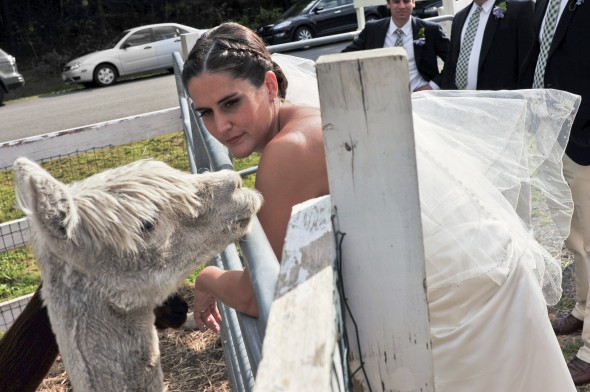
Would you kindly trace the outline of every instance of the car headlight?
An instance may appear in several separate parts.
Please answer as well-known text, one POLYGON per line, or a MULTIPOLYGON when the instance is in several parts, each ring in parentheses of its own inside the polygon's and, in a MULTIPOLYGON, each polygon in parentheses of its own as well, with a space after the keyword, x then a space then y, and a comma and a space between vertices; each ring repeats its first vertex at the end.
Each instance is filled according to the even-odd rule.
POLYGON ((273 29, 275 30, 284 28, 292 24, 292 21, 287 21, 289 20, 285 21, 284 21, 274 26, 273 29))
POLYGON ((70 71, 76 70, 76 69, 80 68, 81 64, 78 62, 75 63, 70 66, 70 71))

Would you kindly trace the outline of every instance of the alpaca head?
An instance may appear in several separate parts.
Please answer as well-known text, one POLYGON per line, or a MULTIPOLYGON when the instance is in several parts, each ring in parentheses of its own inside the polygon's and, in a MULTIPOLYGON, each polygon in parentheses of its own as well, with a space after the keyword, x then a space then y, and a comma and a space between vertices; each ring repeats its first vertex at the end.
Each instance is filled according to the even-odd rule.
POLYGON ((261 204, 261 196, 255 191, 241 187, 241 180, 237 172, 225 171, 195 175, 176 170, 159 161, 143 160, 97 174, 77 183, 63 184, 54 178, 37 164, 25 158, 20 158, 14 164, 18 204, 31 220, 33 244, 45 281, 50 275, 54 283, 56 278, 50 271, 63 271, 59 278, 65 285, 70 272, 87 278, 95 293, 102 296, 114 306, 124 311, 145 306, 154 306, 162 302, 197 265, 207 261, 230 243, 243 236, 248 230, 250 219, 258 210, 261 204))

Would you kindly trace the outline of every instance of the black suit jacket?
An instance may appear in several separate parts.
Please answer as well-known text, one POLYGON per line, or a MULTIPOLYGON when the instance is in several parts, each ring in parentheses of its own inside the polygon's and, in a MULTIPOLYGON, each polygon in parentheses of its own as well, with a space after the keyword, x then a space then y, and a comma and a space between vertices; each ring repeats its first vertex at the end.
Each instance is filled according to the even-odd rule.
MULTIPOLYGON (((576 163, 586 166, 590 165, 590 0, 585 1, 578 5, 576 0, 570 0, 565 8, 559 21, 549 51, 544 78, 545 87, 567 91, 582 96, 582 101, 574 121, 566 150, 566 154, 576 163)), ((534 25, 536 33, 533 45, 523 67, 524 80, 520 87, 527 88, 532 87, 536 63, 540 50, 539 33, 549 0, 537 0, 534 25)))
MULTIPOLYGON (((507 9, 503 18, 496 18, 491 11, 484 32, 478 67, 477 90, 485 90, 517 89, 520 76, 520 70, 534 40, 533 18, 534 6, 531 1, 506 1, 507 9)), ((474 2, 457 13, 452 21, 449 55, 445 63, 442 89, 457 89, 455 82, 456 69, 461 45, 461 34, 470 10, 474 2)), ((504 0, 495 0, 495 6, 504 0)))
MULTIPOLYGON (((424 45, 418 45, 414 44, 414 57, 418 71, 426 81, 432 81, 440 86, 441 82, 441 75, 438 66, 437 55, 444 61, 447 55, 449 40, 444 33, 440 25, 424 20, 418 18, 412 17, 412 28, 414 39, 418 34, 420 29, 424 27, 425 41, 424 45)), ((368 22, 357 38, 341 52, 345 52, 382 48, 384 44, 389 25, 392 21, 391 18, 384 18, 376 21, 368 22)))

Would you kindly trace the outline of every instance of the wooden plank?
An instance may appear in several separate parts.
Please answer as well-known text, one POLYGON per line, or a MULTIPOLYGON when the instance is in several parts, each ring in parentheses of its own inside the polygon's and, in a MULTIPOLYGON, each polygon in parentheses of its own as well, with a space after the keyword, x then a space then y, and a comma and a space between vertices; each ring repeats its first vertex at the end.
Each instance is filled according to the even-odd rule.
MULTIPOLYGON (((288 228, 274 302, 272 303, 264 341, 262 359, 259 365, 254 391, 264 392, 269 391, 329 391, 336 390, 343 385, 342 374, 335 370, 334 362, 340 359, 336 344, 337 338, 336 320, 337 311, 335 306, 333 264, 335 257, 335 246, 331 220, 331 207, 329 197, 325 196, 295 206, 288 228)), ((342 364, 337 362, 338 368, 342 364)))
POLYGON ((180 112, 178 107, 162 110, 66 130, 0 143, 0 168, 11 166, 18 157, 24 156, 34 160, 46 159, 53 156, 64 155, 72 152, 85 150, 95 147, 102 147, 108 145, 120 145, 140 140, 144 140, 182 130, 182 123, 180 119, 180 112))
POLYGON ((356 390, 368 390, 365 373, 373 390, 434 391, 434 384, 425 283, 424 257, 407 59, 405 51, 401 47, 323 56, 316 62, 332 204, 336 213, 337 230, 346 233, 342 244, 343 282, 349 305, 358 327, 360 351, 357 347, 356 328, 350 317, 346 315, 347 334, 350 342, 349 362, 352 373, 363 363, 365 372, 356 372, 353 382, 356 390))

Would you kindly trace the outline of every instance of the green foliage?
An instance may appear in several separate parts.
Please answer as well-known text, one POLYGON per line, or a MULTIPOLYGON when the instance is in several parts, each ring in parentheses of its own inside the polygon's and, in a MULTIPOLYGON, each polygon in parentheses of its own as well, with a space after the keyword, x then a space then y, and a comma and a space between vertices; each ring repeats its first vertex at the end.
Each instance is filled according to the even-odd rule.
POLYGON ((35 262, 34 256, 29 246, 7 252, 0 253, 0 302, 1 302, 34 292, 37 288, 40 282, 40 272, 35 262))
POLYGON ((254 30, 260 26, 266 24, 270 23, 278 19, 278 17, 285 11, 281 8, 274 8, 269 10, 260 7, 259 12, 253 15, 243 14, 237 22, 254 30))

